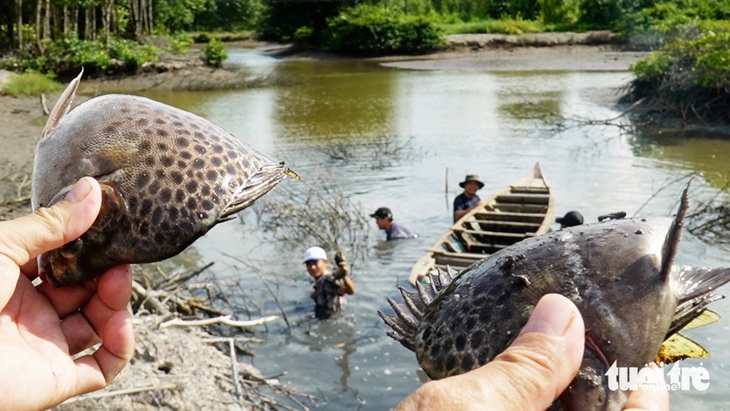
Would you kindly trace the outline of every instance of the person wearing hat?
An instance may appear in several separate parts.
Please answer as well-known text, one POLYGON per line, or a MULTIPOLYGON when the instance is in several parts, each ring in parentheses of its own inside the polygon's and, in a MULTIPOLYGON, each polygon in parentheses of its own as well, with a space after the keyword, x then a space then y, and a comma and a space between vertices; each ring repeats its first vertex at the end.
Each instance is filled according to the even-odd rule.
POLYGON ((381 229, 385 231, 387 235, 386 240, 389 241, 400 239, 416 238, 418 235, 408 228, 393 221, 392 211, 386 207, 380 207, 372 214, 369 216, 376 219, 376 223, 379 229, 381 229))
POLYGON ((475 174, 467 174, 464 181, 459 183, 459 186, 465 190, 461 194, 456 197, 454 201, 454 208, 453 221, 456 222, 472 209, 480 204, 481 198, 476 194, 479 189, 483 188, 484 183, 480 181, 479 176, 475 174))
POLYGON ((561 229, 563 228, 575 226, 583 224, 583 218, 582 214, 577 211, 569 211, 562 217, 556 218, 556 223, 559 223, 561 225, 561 229))
POLYGON ((319 319, 326 319, 331 317, 335 313, 341 311, 345 304, 345 294, 353 294, 355 291, 355 286, 351 279, 347 276, 349 269, 347 262, 343 260, 339 262, 336 271, 333 273, 328 270, 328 261, 326 253, 321 247, 310 247, 305 252, 304 261, 308 273, 313 278, 315 282, 313 286, 314 290, 311 296, 315 303, 315 317, 319 319))

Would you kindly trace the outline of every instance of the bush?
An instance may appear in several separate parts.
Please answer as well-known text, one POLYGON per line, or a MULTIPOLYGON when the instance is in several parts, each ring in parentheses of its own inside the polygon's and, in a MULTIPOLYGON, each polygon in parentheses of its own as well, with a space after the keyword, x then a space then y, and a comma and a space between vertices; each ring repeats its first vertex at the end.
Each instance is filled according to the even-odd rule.
POLYGON ((682 123, 691 122, 718 122, 726 124, 730 122, 727 108, 730 104, 730 32, 727 21, 712 25, 718 30, 706 30, 699 27, 686 31, 693 34, 688 38, 676 40, 668 44, 661 50, 634 64, 631 68, 636 77, 631 84, 629 98, 635 101, 643 98, 648 118, 654 118, 656 114, 666 118, 681 119, 682 123))
POLYGON ((110 45, 109 52, 109 57, 114 59, 121 60, 124 64, 124 69, 128 71, 135 71, 146 62, 157 62, 160 54, 160 50, 154 46, 148 45, 142 45, 130 40, 113 40, 110 45))
POLYGON ((139 44, 129 40, 112 40, 109 49, 101 41, 90 41, 80 40, 75 37, 67 37, 52 41, 44 41, 45 54, 37 55, 31 52, 26 52, 16 59, 8 60, 3 66, 18 71, 26 71, 30 70, 42 73, 53 73, 57 75, 76 74, 83 68, 87 74, 110 71, 110 60, 114 59, 119 60, 122 64, 115 64, 111 69, 115 70, 130 71, 136 70, 145 62, 157 62, 162 50, 152 46, 139 44))
POLYGON ((325 46, 338 51, 366 53, 423 52, 434 50, 443 47, 445 43, 440 30, 432 21, 425 17, 403 15, 400 11, 362 4, 342 11, 337 17, 328 20, 328 28, 325 35, 325 46))
POLYGON ((673 85, 674 91, 681 91, 697 87, 721 90, 730 90, 730 30, 716 30, 704 31, 693 39, 679 39, 665 46, 663 50, 652 53, 649 57, 635 63, 631 68, 638 81, 645 85, 652 85, 657 88, 669 82, 673 85))
POLYGON ((216 67, 220 67, 222 63, 228 56, 225 47, 221 41, 213 37, 208 43, 204 51, 206 63, 211 66, 216 67))
POLYGON ((311 27, 305 26, 301 26, 294 34, 294 41, 298 44, 312 44, 314 37, 314 31, 311 27))
POLYGON ((107 69, 110 57, 104 45, 98 41, 88 41, 80 40, 75 37, 67 37, 56 40, 50 43, 46 51, 47 60, 44 67, 37 67, 37 70, 44 72, 52 72, 58 74, 76 73, 83 67, 87 73, 93 73, 99 71, 104 71, 107 69))
POLYGON ((190 47, 194 42, 194 38, 185 32, 181 31, 176 33, 172 36, 171 49, 174 52, 180 54, 186 54, 190 47))
POLYGON ((23 95, 38 95, 42 93, 54 91, 58 90, 63 85, 40 73, 31 71, 25 73, 12 75, 9 81, 4 88, 5 93, 12 96, 23 95))

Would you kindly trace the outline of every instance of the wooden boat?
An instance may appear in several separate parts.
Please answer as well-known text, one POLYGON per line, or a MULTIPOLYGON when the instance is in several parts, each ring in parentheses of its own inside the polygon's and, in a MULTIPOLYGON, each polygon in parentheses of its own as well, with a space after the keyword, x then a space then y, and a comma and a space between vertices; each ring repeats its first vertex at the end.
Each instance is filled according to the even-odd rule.
POLYGON ((416 281, 423 277, 433 268, 444 268, 448 266, 458 271, 502 249, 529 237, 537 236, 548 232, 554 220, 555 201, 548 182, 542 173, 538 162, 531 172, 502 191, 483 201, 481 205, 471 210, 453 225, 417 262, 412 269, 408 281, 414 285, 416 281))

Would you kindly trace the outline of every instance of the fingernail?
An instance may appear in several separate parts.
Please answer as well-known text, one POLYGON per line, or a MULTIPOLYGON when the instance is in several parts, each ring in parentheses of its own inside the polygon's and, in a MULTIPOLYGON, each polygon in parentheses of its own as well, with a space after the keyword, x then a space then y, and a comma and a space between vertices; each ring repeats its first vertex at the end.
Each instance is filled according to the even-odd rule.
POLYGON ((520 334, 531 332, 540 333, 557 336, 564 336, 578 312, 574 305, 565 297, 555 294, 550 294, 542 297, 536 306, 532 314, 520 334))
POLYGON ((91 184, 87 180, 87 178, 81 178, 73 187, 70 192, 66 195, 65 200, 75 203, 79 202, 85 198, 91 192, 92 188, 91 184))

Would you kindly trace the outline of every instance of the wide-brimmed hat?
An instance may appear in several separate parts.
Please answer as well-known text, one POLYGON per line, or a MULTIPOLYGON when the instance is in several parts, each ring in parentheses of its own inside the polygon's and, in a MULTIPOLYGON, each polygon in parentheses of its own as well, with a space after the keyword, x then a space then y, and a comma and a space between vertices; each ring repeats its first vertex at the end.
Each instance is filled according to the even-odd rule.
POLYGON ((469 182, 474 182, 478 183, 479 187, 479 189, 483 188, 484 184, 484 183, 480 181, 479 176, 480 175, 474 174, 469 174, 465 177, 464 181, 459 183, 460 187, 464 188, 465 184, 469 182))
POLYGON ((558 217, 555 221, 565 227, 570 227, 579 225, 583 224, 583 218, 582 214, 576 211, 570 211, 562 217, 558 217))
POLYGON ((380 207, 372 214, 370 214, 370 217, 379 218, 392 218, 392 213, 390 209, 386 207, 380 207))
POLYGON ((310 247, 305 251, 304 262, 320 260, 327 260, 326 252, 322 248, 318 247, 310 247))

